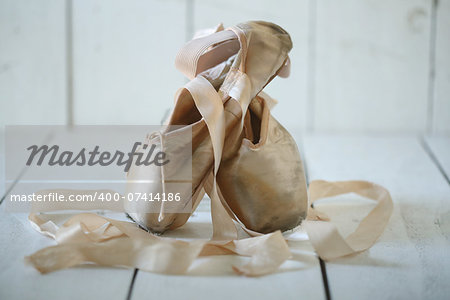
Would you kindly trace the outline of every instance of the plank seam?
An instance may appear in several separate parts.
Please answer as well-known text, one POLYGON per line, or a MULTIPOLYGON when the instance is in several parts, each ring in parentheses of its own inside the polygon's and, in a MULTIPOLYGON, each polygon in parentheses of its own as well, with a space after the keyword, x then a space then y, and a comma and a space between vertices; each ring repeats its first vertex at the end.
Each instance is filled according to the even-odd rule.
MULTIPOLYGON (((13 182, 10 187, 6 190, 3 196, 0 200, 0 206, 12 190, 14 187, 20 180, 23 176, 27 170, 27 168, 25 165, 20 171, 17 177, 13 182)), ((52 138, 52 134, 49 134, 44 138, 43 143, 45 144, 50 142, 52 138)), ((5 184, 6 182, 6 165, 5 166, 5 184)), ((6 146, 6 139, 5 141, 5 148, 6 146)), ((6 153, 6 148, 5 151, 6 153)), ((6 159, 5 162, 6 163, 6 159)))
POLYGON ((26 168, 23 168, 20 172, 16 179, 13 182, 10 187, 6 190, 4 194, 0 200, 0 206, 6 198, 10 193, 16 184, 17 184, 24 174, 26 170, 26 168))
MULTIPOLYGON (((193 2, 196 0, 185 0, 185 41, 187 42, 193 38, 194 34, 194 7, 195 3, 193 2)), ((189 82, 189 78, 184 78, 184 82, 187 83, 189 82)))
MULTIPOLYGON (((193 37, 194 33, 194 10, 195 0, 186 0, 185 3, 185 38, 186 42, 190 40, 193 37)), ((134 271, 133 276, 131 281, 126 299, 127 300, 131 300, 132 294, 134 288, 134 284, 136 280, 139 270, 140 269, 135 268, 134 271)), ((161 125, 162 124, 166 117, 170 112, 170 109, 166 110, 165 115, 161 121, 161 125)), ((128 218, 134 222, 134 220, 127 214, 126 214, 128 218)), ((139 225, 140 228, 147 231, 146 229, 139 225)), ((184 82, 188 82, 187 78, 184 82)))
POLYGON ((433 0, 431 6, 431 19, 430 28, 429 51, 429 69, 427 107, 427 125, 426 132, 430 134, 433 130, 434 112, 435 90, 436 64, 436 45, 437 23, 437 12, 438 0, 433 0))
MULTIPOLYGON (((331 294, 328 281, 326 267, 326 263, 319 256, 318 258, 321 271, 322 279, 325 295, 325 299, 327 300, 331 300, 331 294)), ((310 179, 307 164, 307 162, 304 155, 304 150, 302 144, 298 147, 301 148, 301 157, 303 161, 305 175, 305 179, 308 186, 309 186, 310 179)))
POLYGON ((72 0, 67 0, 65 9, 66 19, 65 29, 66 41, 65 39, 66 47, 66 104, 67 106, 66 111, 67 123, 70 127, 74 125, 74 107, 73 74, 73 4, 72 0))
POLYGON ((192 38, 194 34, 194 7, 195 3, 193 2, 196 0, 186 0, 185 11, 186 24, 185 28, 186 28, 185 34, 185 38, 186 42, 192 39, 192 38))
POLYGON ((429 157, 438 169, 448 184, 450 185, 450 179, 442 165, 437 157, 434 153, 431 148, 426 141, 425 138, 421 137, 420 142, 423 148, 429 157))
POLYGON ((309 20, 308 25, 308 33, 307 74, 306 78, 307 82, 307 109, 306 124, 308 132, 314 132, 315 123, 315 90, 316 68, 316 41, 317 13, 317 2, 313 0, 309 1, 309 12, 308 16, 309 20))
POLYGON ((331 300, 331 295, 328 282, 326 267, 326 263, 319 257, 320 268, 321 270, 322 276, 322 280, 324 285, 325 295, 327 300, 331 300))
POLYGON ((131 299, 134 286, 135 281, 138 273, 139 269, 135 268, 133 274, 128 291, 127 295, 126 300, 130 300, 131 299))

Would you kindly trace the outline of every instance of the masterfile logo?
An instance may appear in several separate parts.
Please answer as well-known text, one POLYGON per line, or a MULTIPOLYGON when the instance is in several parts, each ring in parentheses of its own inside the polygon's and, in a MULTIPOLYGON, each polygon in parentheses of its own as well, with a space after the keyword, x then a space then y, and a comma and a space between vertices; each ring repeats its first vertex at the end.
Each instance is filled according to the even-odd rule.
POLYGON ((47 145, 38 146, 34 144, 26 149, 30 151, 30 155, 26 163, 27 166, 31 166, 36 157, 36 165, 40 166, 45 162, 50 166, 71 166, 76 164, 78 166, 93 166, 95 165, 108 166, 114 163, 118 166, 124 166, 124 172, 128 172, 134 160, 136 166, 144 165, 147 166, 154 164, 157 166, 162 166, 170 162, 163 151, 155 151, 156 145, 143 144, 139 142, 135 142, 131 151, 127 153, 122 152, 118 150, 113 153, 107 151, 99 152, 100 146, 97 145, 90 151, 83 147, 77 154, 71 151, 62 151, 58 145, 49 146, 47 145), (144 158, 144 154, 139 148, 146 150, 147 148, 151 149, 147 153, 146 157, 144 158), (135 155, 136 159, 132 160, 135 155))
POLYGON ((9 211, 23 212, 31 209, 39 211, 64 210, 104 210, 123 211, 127 202, 144 203, 136 206, 141 211, 152 213, 161 206, 153 204, 145 205, 145 203, 164 203, 167 212, 186 212, 191 210, 192 176, 192 134, 174 135, 167 134, 163 136, 162 132, 167 133, 177 132, 178 126, 156 126, 8 126, 6 130, 5 150, 6 166, 6 186, 13 186, 6 203, 9 211))

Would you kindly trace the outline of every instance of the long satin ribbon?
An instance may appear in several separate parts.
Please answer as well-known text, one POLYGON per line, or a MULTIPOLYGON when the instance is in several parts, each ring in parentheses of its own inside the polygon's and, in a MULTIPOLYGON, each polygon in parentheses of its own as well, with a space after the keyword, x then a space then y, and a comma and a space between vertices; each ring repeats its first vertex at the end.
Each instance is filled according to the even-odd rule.
MULTIPOLYGON (((169 274, 184 274, 196 258, 201 256, 234 254, 250 257, 250 262, 243 266, 232 266, 236 272, 248 276, 259 276, 275 272, 281 264, 289 258, 291 254, 286 241, 279 231, 270 234, 248 233, 257 236, 237 241, 237 233, 232 218, 245 230, 243 225, 219 198, 215 176, 219 166, 223 150, 225 126, 222 98, 207 80, 201 77, 196 77, 179 92, 189 92, 206 123, 210 134, 214 153, 214 168, 208 192, 211 199, 211 211, 213 223, 213 239, 209 241, 193 241, 189 242, 155 236, 140 229, 134 223, 119 221, 102 217, 94 214, 80 214, 73 217, 60 227, 50 220, 45 220, 33 213, 29 216, 31 224, 40 232, 55 239, 58 245, 42 249, 26 258, 40 272, 45 273, 81 264, 90 263, 107 266, 117 266, 137 268, 148 271, 169 274)), ((331 182, 321 181, 313 181, 310 185, 310 194, 311 204, 319 199, 345 193, 354 192, 378 202, 372 210, 361 222, 355 232, 344 239, 332 223, 324 222, 325 216, 318 211, 311 208, 308 219, 303 224, 318 255, 326 260, 359 252, 369 248, 382 233, 392 212, 392 201, 388 192, 383 187, 369 182, 359 181, 331 182)), ((188 60, 185 71, 191 78, 199 72, 198 60, 218 37, 221 41, 227 41, 237 38, 230 30, 191 44, 192 50, 182 53, 180 61, 188 60), (192 51, 196 53, 193 59, 189 58, 192 51)), ((240 103, 244 115, 251 97, 248 92, 249 81, 241 71, 241 84, 234 87, 229 96, 240 103)), ((262 93, 264 99, 269 97, 262 93)))
MULTIPOLYGON (((280 265, 289 258, 291 254, 285 239, 279 231, 269 234, 238 240, 207 241, 197 240, 188 242, 175 239, 156 236, 141 229, 134 223, 114 220, 89 213, 75 215, 59 227, 51 219, 47 220, 33 213, 28 217, 33 227, 41 233, 55 239, 58 245, 41 249, 25 259, 42 273, 46 273, 82 264, 93 263, 104 266, 112 266, 138 268, 147 271, 168 274, 185 274, 197 257, 216 255, 226 255, 233 254, 250 257, 250 262, 243 266, 232 266, 236 272, 248 276, 259 276, 276 272, 280 265)), ((332 223, 321 221, 313 214, 309 217, 318 221, 309 220, 302 223, 306 230, 311 242, 319 256, 327 260, 360 252, 370 247, 382 233, 392 212, 392 201, 387 190, 378 185, 363 181, 348 181, 338 182, 312 181, 309 190, 312 202, 327 197, 353 192, 374 200, 378 203, 363 220, 355 231, 344 239, 332 223)))
POLYGON ((209 194, 211 201, 211 212, 213 224, 213 239, 218 240, 228 240, 237 238, 237 230, 232 220, 228 215, 220 201, 217 191, 216 176, 221 160, 225 136, 225 119, 222 99, 212 85, 204 77, 198 76, 186 85, 185 89, 189 91, 195 103, 207 126, 211 138, 214 157, 213 184, 209 194))
POLYGON ((340 234, 336 226, 331 222, 325 222, 323 214, 313 209, 309 212, 308 220, 304 221, 303 225, 315 250, 322 259, 328 260, 352 254, 363 251, 371 247, 383 232, 388 222, 393 210, 393 203, 389 192, 382 186, 366 181, 351 181, 329 182, 321 180, 312 181, 309 187, 310 201, 311 204, 323 198, 350 193, 354 193, 359 195, 376 201, 376 205, 364 219, 360 223, 353 233, 345 238, 340 234))
POLYGON ((211 241, 197 240, 188 242, 170 238, 163 238, 144 231, 133 223, 106 218, 95 214, 87 213, 76 215, 59 227, 52 220, 45 220, 33 213, 28 217, 34 227, 43 234, 52 237, 57 241, 58 245, 45 248, 27 257, 26 260, 42 273, 46 273, 87 263, 94 263, 98 265, 134 268, 138 268, 147 271, 168 274, 184 274, 197 257, 204 256, 233 254, 250 257, 250 261, 246 265, 240 266, 232 266, 235 271, 246 276, 259 276, 275 272, 283 262, 290 257, 290 251, 280 231, 259 237, 226 241, 211 241))

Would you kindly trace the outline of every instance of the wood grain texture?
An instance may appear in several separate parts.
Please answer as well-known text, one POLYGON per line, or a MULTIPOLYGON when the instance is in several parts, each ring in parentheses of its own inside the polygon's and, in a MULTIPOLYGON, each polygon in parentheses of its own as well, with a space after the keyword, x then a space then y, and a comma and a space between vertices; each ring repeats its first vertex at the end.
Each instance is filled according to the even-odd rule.
POLYGON ((306 125, 307 86, 308 56, 308 1, 304 0, 298 1, 292 0, 279 2, 267 0, 261 1, 253 0, 249 1, 231 0, 196 0, 194 3, 193 26, 195 31, 200 29, 213 27, 222 22, 225 27, 231 26, 243 22, 253 20, 263 20, 273 22, 281 26, 288 31, 291 36, 294 46, 290 54, 292 66, 290 77, 286 79, 280 78, 276 78, 269 84, 265 90, 273 97, 279 101, 279 104, 274 108, 273 112, 276 117, 280 119, 281 123, 291 129, 304 129, 306 125))
POLYGON ((4 211, 6 205, 2 204, 0 208, 0 225, 2 229, 0 236, 0 285, 0 299, 118 299, 122 300, 126 298, 133 271, 129 269, 105 268, 95 266, 91 267, 87 266, 68 269, 44 275, 39 274, 33 267, 25 264, 24 257, 44 247, 54 245, 54 241, 40 234, 32 228, 27 218, 27 214, 14 214, 4 211))
POLYGON ((81 1, 74 1, 73 17, 74 73, 74 82, 75 124, 160 124, 166 110, 172 106, 174 93, 185 83, 182 77, 174 67, 175 54, 185 41, 185 1, 179 0, 160 1, 156 0, 146 1, 81 1))
POLYGON ((66 98, 65 47, 65 10, 64 1, 41 1, 11 0, 0 1, 0 126, 16 124, 64 124, 66 118, 65 103, 66 98))
MULTIPOLYGON (((370 250, 355 256, 332 261, 326 264, 332 296, 336 299, 364 299, 368 298, 383 299, 389 298, 428 299, 444 299, 448 297, 450 289, 447 283, 450 279, 450 207, 450 187, 416 138, 347 136, 309 136, 304 139, 305 155, 307 160, 311 179, 340 180, 359 179, 372 181, 382 185, 390 191, 394 202, 394 213, 384 233, 378 241, 370 250)), ((337 225, 347 224, 343 231, 348 233, 349 225, 354 227, 357 220, 365 215, 356 217, 353 211, 363 208, 367 211, 371 202, 347 206, 347 214, 342 206, 340 211, 326 210, 326 204, 321 205, 332 217, 338 214, 337 225)))
POLYGON ((320 0, 317 3, 316 29, 314 95, 314 109, 310 113, 315 114, 312 127, 319 131, 340 131, 363 132, 373 131, 414 132, 424 132, 426 128, 427 96, 429 77, 429 45, 431 0, 391 1, 370 1, 348 0, 342 1, 320 0))
MULTIPOLYGON (((54 240, 37 232, 30 224, 27 213, 12 213, 7 210, 7 198, 0 205, 0 257, 0 299, 121 299, 126 299, 133 273, 133 269, 124 269, 93 266, 82 266, 59 271, 44 275, 41 274, 31 266, 26 264, 24 258, 45 247, 57 244, 54 240)), ((122 220, 127 220, 124 213, 106 213, 106 217, 122 220)), ((10 194, 23 194, 23 189, 19 190, 13 181, 11 190, 6 197, 10 194)), ((61 223, 72 215, 59 214, 61 223)))
POLYGON ((435 76, 433 112, 433 126, 434 132, 443 133, 450 133, 450 0, 439 0, 437 6, 436 35, 435 64, 435 76))

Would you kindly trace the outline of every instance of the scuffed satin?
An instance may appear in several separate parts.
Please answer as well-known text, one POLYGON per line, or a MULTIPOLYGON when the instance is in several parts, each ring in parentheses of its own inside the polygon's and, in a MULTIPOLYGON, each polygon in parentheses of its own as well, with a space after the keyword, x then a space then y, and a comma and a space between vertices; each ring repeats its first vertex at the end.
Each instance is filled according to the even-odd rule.
MULTIPOLYGON (((176 124, 177 120, 192 126, 193 145, 202 150, 197 159, 199 171, 194 184, 194 209, 205 189, 211 198, 211 211, 213 223, 213 240, 189 242, 155 236, 138 228, 136 224, 109 219, 92 214, 82 214, 75 216, 60 227, 51 221, 45 220, 34 214, 30 214, 30 221, 38 231, 55 239, 59 245, 43 249, 27 257, 27 261, 41 272, 45 273, 85 263, 94 263, 99 265, 128 267, 169 274, 184 274, 198 256, 237 254, 251 257, 249 264, 242 266, 232 266, 237 273, 249 276, 258 276, 274 272, 290 257, 290 250, 279 230, 265 235, 245 227, 254 225, 262 231, 271 231, 263 221, 264 210, 274 208, 273 203, 284 199, 265 197, 261 191, 253 190, 260 197, 249 195, 249 201, 261 201, 261 211, 254 215, 249 214, 250 206, 246 206, 242 197, 229 205, 225 199, 229 187, 236 194, 245 192, 236 183, 246 181, 243 177, 222 186, 216 179, 222 159, 231 159, 238 152, 240 161, 258 171, 253 178, 258 178, 264 170, 253 160, 245 155, 253 146, 244 140, 241 144, 243 136, 242 131, 248 106, 268 122, 262 129, 262 141, 260 149, 264 149, 263 145, 274 145, 275 149, 260 150, 265 160, 275 159, 276 145, 280 145, 278 151, 284 155, 292 155, 291 159, 299 164, 286 170, 288 174, 297 178, 303 186, 304 180, 303 168, 294 141, 274 119, 269 117, 268 110, 250 103, 283 65, 286 59, 280 56, 281 52, 271 57, 275 59, 274 63, 261 64, 262 53, 255 52, 258 46, 270 52, 271 48, 263 45, 275 35, 287 37, 285 46, 291 47, 290 39, 286 32, 273 24, 262 22, 250 22, 232 29, 238 38, 241 48, 234 58, 232 52, 225 66, 231 66, 218 93, 216 83, 204 77, 197 77, 177 94, 177 103, 169 124, 176 124), (232 217, 252 235, 257 237, 238 240, 232 217), (262 28, 267 29, 263 35, 254 34, 262 28), (228 131, 227 114, 232 125, 228 131)), ((311 199, 315 200, 343 193, 355 192, 378 202, 376 206, 349 237, 343 238, 335 228, 324 225, 325 216, 309 207, 309 220, 304 223, 312 244, 321 258, 329 259, 358 252, 370 247, 384 230, 392 211, 392 201, 388 192, 380 186, 366 182, 353 181, 332 183, 311 183, 310 188, 311 199)), ((186 222, 190 214, 166 214, 161 207, 162 214, 137 213, 133 217, 139 223, 160 231, 180 226, 186 222)), ((289 182, 280 167, 278 184, 285 185, 290 196, 298 194, 300 201, 285 200, 296 207, 299 218, 303 218, 306 201, 304 188, 296 189, 289 182)), ((151 176, 161 180, 162 173, 133 170, 130 177, 151 176)), ((152 142, 162 145, 165 135, 161 135, 152 142)), ((274 187, 274 197, 279 197, 282 190, 274 187)), ((287 227, 293 226, 298 220, 288 221, 287 227)), ((286 162, 280 161, 282 165, 287 166, 286 162)))
MULTIPOLYGON (((203 196, 202 188, 211 172, 217 173, 222 158, 232 155, 238 148, 224 145, 226 139, 235 145, 241 134, 244 116, 250 102, 284 65, 292 45, 289 34, 277 25, 265 22, 249 22, 239 24, 226 33, 222 31, 192 40, 179 52, 183 53, 177 56, 177 65, 189 78, 193 78, 186 86, 178 91, 174 109, 168 121, 168 125, 186 125, 174 132, 163 132, 148 142, 161 149, 162 140, 172 141, 174 136, 192 134, 192 213, 203 196), (236 54, 230 53, 228 59, 203 72, 200 76, 193 77, 200 71, 199 66, 201 60, 205 63, 204 56, 214 54, 221 57, 225 49, 238 50, 228 45, 222 46, 223 42, 238 41, 241 49, 236 54), (201 51, 193 54, 189 51, 201 51), (214 48, 206 51, 213 44, 214 48), (200 55, 204 50, 206 54, 200 55)), ((189 217, 189 213, 179 214, 165 212, 163 206, 157 202, 144 203, 132 202, 127 204, 126 211, 137 223, 153 232, 160 233, 183 225, 189 217), (160 213, 148 213, 158 211, 160 213)), ((207 191, 212 201, 212 213, 215 238, 229 238, 236 237, 234 226, 225 215, 231 213, 225 211, 219 197, 216 184, 216 177, 213 176, 211 185, 207 191)), ((132 166, 128 175, 130 181, 150 180, 156 182, 161 181, 161 168, 156 166, 132 166)), ((163 187, 152 185, 146 186, 129 184, 126 192, 161 193, 163 187)), ((164 152, 175 153, 170 157, 176 156, 177 151, 167 147, 164 152)), ((172 164, 181 171, 184 164, 172 164)), ((189 196, 187 190, 182 193, 184 197, 189 196)), ((301 198, 306 204, 306 197, 301 198)), ((179 160, 187 161, 187 157, 179 160)))
POLYGON ((269 108, 264 99, 259 97, 252 100, 249 110, 261 119, 261 129, 259 142, 254 143, 247 136, 240 140, 240 148, 229 158, 222 161, 217 177, 222 196, 236 216, 243 223, 247 229, 262 233, 268 233, 278 230, 285 231, 299 225, 306 217, 308 200, 305 176, 302 162, 295 142, 291 136, 270 114, 269 108))

